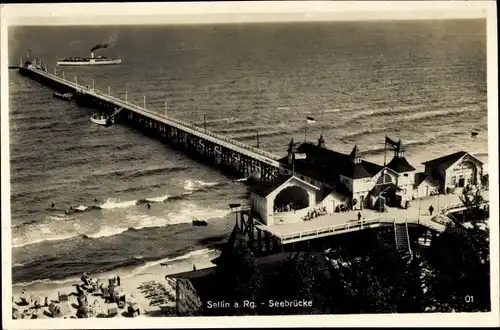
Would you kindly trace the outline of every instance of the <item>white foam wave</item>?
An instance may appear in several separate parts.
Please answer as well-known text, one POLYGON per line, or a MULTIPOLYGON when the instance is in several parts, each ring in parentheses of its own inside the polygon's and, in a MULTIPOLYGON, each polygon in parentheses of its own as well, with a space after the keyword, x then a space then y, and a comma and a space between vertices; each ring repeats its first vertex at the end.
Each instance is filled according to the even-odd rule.
POLYGON ((99 232, 89 234, 85 234, 90 238, 96 238, 107 237, 117 235, 122 233, 128 230, 128 228, 121 228, 119 227, 115 228, 106 226, 102 228, 98 231, 99 232))
POLYGON ((108 198, 100 207, 103 209, 107 209, 124 208, 136 205, 137 200, 127 201, 120 201, 119 198, 108 198))
POLYGON ((85 211, 88 207, 83 205, 79 205, 79 206, 75 208, 80 211, 85 211))
POLYGON ((244 182, 248 180, 250 178, 247 177, 243 177, 245 178, 242 178, 234 180, 234 182, 244 182))
POLYGON ((21 242, 22 238, 13 238, 12 241, 12 248, 18 248, 23 247, 29 245, 36 244, 49 241, 56 241, 69 239, 78 235, 78 234, 74 233, 76 234, 68 234, 58 235, 51 237, 40 238, 38 239, 32 240, 25 242, 21 242))
POLYGON ((227 216, 232 211, 228 210, 219 209, 201 208, 197 208, 197 206, 193 204, 185 204, 183 209, 178 212, 171 212, 167 215, 168 219, 168 224, 174 224, 187 223, 192 222, 193 218, 206 220, 209 219, 221 218, 227 216))
POLYGON ((200 180, 193 180, 189 179, 184 181, 184 189, 187 191, 192 191, 205 187, 214 186, 220 184, 220 182, 207 182, 200 180))
POLYGON ((147 201, 154 202, 162 202, 166 200, 170 197, 172 196, 169 195, 163 195, 163 196, 148 198, 146 198, 147 201))

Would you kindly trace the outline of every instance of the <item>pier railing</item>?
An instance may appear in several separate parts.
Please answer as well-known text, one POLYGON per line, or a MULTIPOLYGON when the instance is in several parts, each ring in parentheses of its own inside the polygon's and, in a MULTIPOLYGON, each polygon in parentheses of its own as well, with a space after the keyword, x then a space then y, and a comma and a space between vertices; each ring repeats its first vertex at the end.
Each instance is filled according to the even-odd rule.
POLYGON ((236 140, 232 139, 220 134, 209 131, 190 123, 186 122, 148 110, 148 109, 132 103, 127 100, 123 100, 111 95, 110 93, 104 93, 97 89, 86 86, 80 85, 76 81, 74 82, 50 73, 40 68, 34 67, 27 68, 51 79, 55 80, 74 89, 79 92, 84 92, 86 93, 128 109, 132 110, 160 121, 174 123, 181 126, 180 128, 188 128, 202 134, 238 147, 245 150, 252 152, 257 155, 265 157, 265 159, 260 158, 262 161, 279 168, 280 164, 277 160, 281 158, 277 155, 251 146, 236 140))
MULTIPOLYGON (((312 229, 305 230, 284 234, 278 233, 272 229, 272 226, 266 226, 259 223, 258 224, 266 228, 264 229, 280 240, 282 244, 306 239, 331 234, 352 231, 357 229, 359 230, 378 227, 384 224, 395 224, 398 220, 395 218, 373 218, 375 219, 361 220, 353 220, 342 224, 338 224, 312 229)), ((443 231, 445 228, 445 223, 440 223, 429 219, 417 218, 406 218, 403 223, 421 224, 438 231, 443 231)))

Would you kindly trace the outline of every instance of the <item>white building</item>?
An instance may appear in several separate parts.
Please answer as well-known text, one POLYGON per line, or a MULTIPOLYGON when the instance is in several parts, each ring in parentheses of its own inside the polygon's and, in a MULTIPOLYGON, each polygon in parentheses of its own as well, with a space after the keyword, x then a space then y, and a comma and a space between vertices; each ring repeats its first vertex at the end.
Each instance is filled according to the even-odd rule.
POLYGON ((425 165, 425 173, 438 182, 440 191, 445 193, 449 193, 455 190, 455 188, 463 188, 469 185, 473 185, 480 184, 483 173, 483 163, 478 159, 472 155, 464 151, 454 153, 422 163, 425 165))
POLYGON ((292 139, 288 151, 288 156, 280 160, 284 167, 293 168, 298 176, 303 175, 313 179, 336 192, 344 195, 349 208, 357 210, 367 207, 374 207, 382 195, 384 202, 391 206, 402 206, 413 198, 415 177, 415 168, 410 165, 405 158, 403 149, 400 142, 398 149, 394 151, 394 157, 385 167, 362 159, 359 148, 355 146, 349 155, 327 149, 322 135, 318 141, 317 145, 305 142, 294 148, 292 139), (300 159, 294 155, 301 155, 300 159))
POLYGON ((307 213, 311 209, 317 207, 318 194, 321 189, 293 175, 282 176, 273 181, 252 187, 250 197, 251 198, 252 210, 258 214, 265 225, 271 226, 283 222, 293 222, 300 221, 307 213))

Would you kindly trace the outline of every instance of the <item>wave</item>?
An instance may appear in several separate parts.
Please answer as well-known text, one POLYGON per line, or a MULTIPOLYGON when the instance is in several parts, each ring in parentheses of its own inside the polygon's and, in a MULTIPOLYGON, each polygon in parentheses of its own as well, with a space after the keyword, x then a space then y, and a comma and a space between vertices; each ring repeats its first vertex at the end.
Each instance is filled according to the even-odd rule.
POLYGON ((137 204, 137 200, 122 201, 121 202, 119 198, 108 198, 104 203, 100 205, 101 210, 102 209, 110 209, 125 208, 129 207, 134 206, 137 204))
POLYGON ((12 248, 19 248, 24 247, 30 245, 37 244, 50 241, 60 241, 70 239, 76 236, 77 235, 71 234, 65 234, 61 235, 58 235, 53 237, 36 239, 26 242, 21 243, 17 243, 15 239, 13 238, 12 248))
POLYGON ((206 182, 201 180, 197 180, 187 179, 189 180, 184 180, 184 188, 187 192, 191 192, 209 187, 211 187, 224 184, 226 182, 206 182))
POLYGON ((214 209, 207 207, 201 207, 195 204, 189 203, 184 203, 179 210, 170 212, 164 216, 154 216, 146 214, 127 214, 119 227, 110 226, 105 224, 96 231, 92 231, 86 230, 78 220, 73 218, 66 218, 74 221, 66 221, 62 230, 70 231, 65 233, 55 232, 61 229, 60 219, 56 219, 49 217, 48 221, 44 221, 40 223, 33 223, 22 228, 22 225, 18 225, 18 229, 23 231, 12 238, 12 248, 19 248, 50 241, 61 241, 73 239, 95 239, 114 236, 129 231, 135 231, 147 228, 161 227, 185 223, 191 223, 194 218, 207 220, 211 219, 222 218, 229 214, 231 210, 221 209, 214 209))
POLYGON ((97 232, 96 233, 81 235, 85 238, 90 239, 94 239, 98 238, 107 237, 118 235, 128 230, 128 228, 115 228, 106 226, 102 228, 97 232))

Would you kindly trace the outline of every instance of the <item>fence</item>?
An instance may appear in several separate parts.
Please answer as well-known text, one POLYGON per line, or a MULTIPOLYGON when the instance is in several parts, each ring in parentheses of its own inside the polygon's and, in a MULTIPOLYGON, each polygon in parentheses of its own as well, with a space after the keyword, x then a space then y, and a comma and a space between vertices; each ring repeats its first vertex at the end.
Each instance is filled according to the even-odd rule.
POLYGON ((87 93, 96 97, 126 108, 149 114, 161 119, 161 121, 169 121, 198 132, 212 137, 256 154, 262 156, 269 158, 269 160, 265 159, 259 159, 273 166, 280 167, 279 163, 277 161, 280 157, 277 155, 271 153, 248 145, 220 134, 212 132, 192 124, 171 117, 163 116, 160 117, 158 113, 151 111, 144 107, 141 107, 128 101, 125 101, 109 94, 104 93, 97 89, 86 86, 79 85, 77 82, 73 82, 44 71, 42 68, 34 67, 30 67, 31 70, 36 70, 40 74, 50 78, 73 88, 77 91, 81 91, 85 90, 87 93))

